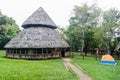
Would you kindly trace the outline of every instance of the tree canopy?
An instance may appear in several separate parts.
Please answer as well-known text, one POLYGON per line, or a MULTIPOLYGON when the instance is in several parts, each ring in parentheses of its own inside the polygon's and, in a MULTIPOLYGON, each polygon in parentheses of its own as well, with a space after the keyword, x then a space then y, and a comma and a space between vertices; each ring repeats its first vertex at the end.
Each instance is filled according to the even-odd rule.
POLYGON ((5 44, 19 32, 20 30, 18 26, 15 22, 16 21, 12 19, 12 18, 5 15, 0 12, 0 49, 3 49, 5 44))
POLYGON ((119 27, 120 25, 120 11, 116 9, 110 9, 106 11, 103 11, 102 9, 95 5, 89 6, 86 4, 81 5, 83 6, 75 6, 73 12, 74 10, 73 16, 71 16, 69 21, 70 23, 69 27, 68 28, 65 33, 68 37, 68 42, 70 43, 73 50, 76 51, 79 49, 81 49, 82 45, 82 41, 83 37, 82 34, 84 30, 84 51, 87 53, 88 50, 92 48, 92 49, 97 48, 104 49, 104 50, 109 52, 110 53, 112 52, 117 44, 115 43, 119 43, 118 42, 117 38, 116 41, 113 41, 114 38, 113 38, 115 34, 115 29, 119 27))

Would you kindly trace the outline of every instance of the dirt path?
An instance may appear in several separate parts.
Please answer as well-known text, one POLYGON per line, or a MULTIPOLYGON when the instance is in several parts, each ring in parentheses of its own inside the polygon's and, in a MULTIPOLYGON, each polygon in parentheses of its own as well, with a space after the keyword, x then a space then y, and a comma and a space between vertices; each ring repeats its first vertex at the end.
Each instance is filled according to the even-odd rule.
POLYGON ((81 80, 92 80, 91 77, 90 77, 82 72, 81 70, 69 62, 72 61, 68 58, 63 58, 64 64, 67 70, 69 70, 70 67, 77 75, 80 79, 81 80))

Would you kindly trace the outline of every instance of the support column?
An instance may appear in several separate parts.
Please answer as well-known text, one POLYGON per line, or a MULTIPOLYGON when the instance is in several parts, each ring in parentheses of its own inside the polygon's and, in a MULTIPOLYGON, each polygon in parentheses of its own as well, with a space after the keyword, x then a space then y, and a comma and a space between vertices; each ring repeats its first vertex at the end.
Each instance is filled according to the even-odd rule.
POLYGON ((60 53, 60 57, 63 57, 61 55, 62 55, 61 51, 62 53, 62 48, 60 48, 60 53))
POLYGON ((25 60, 26 58, 26 48, 25 50, 25 60))
POLYGON ((9 53, 9 49, 6 49, 6 58, 8 54, 9 53))
POLYGON ((21 50, 20 48, 20 53, 19 57, 21 58, 21 50))
POLYGON ((37 47, 35 50, 35 57, 39 57, 37 55, 37 47))
POLYGON ((13 59, 14 57, 14 49, 12 49, 13 59))
POLYGON ((42 47, 42 56, 44 59, 43 49, 42 47))
POLYGON ((48 57, 48 49, 46 49, 47 59, 48 57))

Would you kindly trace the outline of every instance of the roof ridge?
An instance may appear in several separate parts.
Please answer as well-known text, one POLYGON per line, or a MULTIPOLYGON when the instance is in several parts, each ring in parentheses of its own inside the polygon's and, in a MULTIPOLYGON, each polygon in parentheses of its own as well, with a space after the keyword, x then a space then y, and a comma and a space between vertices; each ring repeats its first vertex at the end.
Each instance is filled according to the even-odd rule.
POLYGON ((53 21, 41 6, 40 8, 39 8, 30 16, 23 22, 22 27, 24 28, 29 27, 33 26, 31 27, 37 27, 35 26, 40 27, 47 27, 51 28, 56 29, 57 27, 55 23, 53 21))

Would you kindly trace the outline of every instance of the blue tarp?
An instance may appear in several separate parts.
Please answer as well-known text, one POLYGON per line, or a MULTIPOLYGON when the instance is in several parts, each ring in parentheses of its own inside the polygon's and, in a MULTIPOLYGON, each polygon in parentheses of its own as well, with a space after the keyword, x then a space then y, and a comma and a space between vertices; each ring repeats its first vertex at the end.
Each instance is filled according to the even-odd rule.
POLYGON ((115 61, 100 61, 100 64, 111 65, 116 65, 118 63, 115 61))

